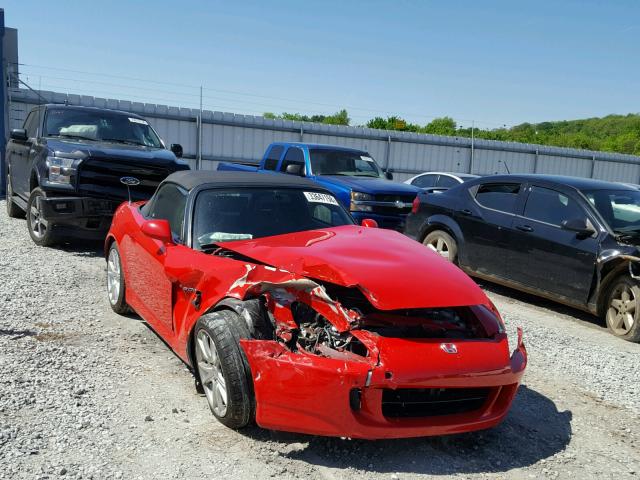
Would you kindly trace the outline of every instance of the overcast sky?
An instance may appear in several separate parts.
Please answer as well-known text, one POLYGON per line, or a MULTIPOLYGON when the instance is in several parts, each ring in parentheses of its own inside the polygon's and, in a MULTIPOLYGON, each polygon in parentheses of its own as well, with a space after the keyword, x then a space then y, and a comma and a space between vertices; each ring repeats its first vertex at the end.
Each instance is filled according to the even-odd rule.
POLYGON ((199 86, 204 86, 204 108, 242 113, 282 112, 329 113, 346 107, 354 124, 361 124, 373 116, 396 114, 423 125, 433 117, 450 115, 463 125, 475 121, 477 126, 489 128, 520 123, 640 112, 640 1, 479 1, 457 2, 397 1, 178 1, 58 1, 4 0, 5 24, 18 29, 22 78, 35 88, 192 107, 199 105, 199 86))

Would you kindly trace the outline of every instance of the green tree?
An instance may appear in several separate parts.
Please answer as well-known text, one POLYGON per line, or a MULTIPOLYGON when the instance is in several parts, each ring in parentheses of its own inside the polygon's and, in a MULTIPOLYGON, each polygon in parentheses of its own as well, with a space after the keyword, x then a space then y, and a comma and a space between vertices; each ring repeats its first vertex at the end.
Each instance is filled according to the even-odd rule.
POLYGON ((456 135, 457 125, 455 121, 450 117, 444 117, 440 118, 436 118, 426 125, 422 131, 425 133, 440 135, 446 135, 451 136, 456 135))

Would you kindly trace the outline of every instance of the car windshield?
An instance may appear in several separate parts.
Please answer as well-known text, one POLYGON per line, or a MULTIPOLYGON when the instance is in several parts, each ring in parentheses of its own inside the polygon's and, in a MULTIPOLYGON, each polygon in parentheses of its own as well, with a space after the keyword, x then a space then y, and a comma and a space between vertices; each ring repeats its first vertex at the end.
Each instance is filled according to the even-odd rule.
POLYGON ((323 149, 310 149, 310 159, 312 172, 316 175, 332 175, 355 176, 363 176, 379 178, 383 177, 381 170, 372 158, 367 154, 363 152, 323 149))
POLYGON ((45 124, 45 136, 65 138, 71 138, 79 140, 100 141, 144 146, 156 148, 163 148, 162 142, 146 120, 120 113, 95 110, 65 109, 48 109, 45 124))
POLYGON ((353 220, 331 194, 290 188, 243 188, 234 190, 218 189, 205 190, 197 195, 193 223, 193 246, 198 250, 210 245, 228 241, 259 238, 301 231, 353 224, 353 220))
POLYGON ((594 206, 600 214, 613 230, 620 233, 635 232, 640 232, 640 191, 630 190, 595 190, 583 192, 594 206))

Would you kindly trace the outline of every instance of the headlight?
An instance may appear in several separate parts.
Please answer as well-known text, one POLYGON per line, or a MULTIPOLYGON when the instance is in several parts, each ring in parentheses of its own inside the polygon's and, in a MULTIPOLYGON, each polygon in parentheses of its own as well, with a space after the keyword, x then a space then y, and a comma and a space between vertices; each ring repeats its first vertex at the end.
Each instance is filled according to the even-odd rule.
POLYGON ((362 205, 357 202, 369 201, 373 201, 375 199, 372 195, 361 192, 352 191, 351 194, 350 210, 352 211, 371 212, 374 208, 370 205, 362 205))
POLYGON ((71 177, 77 175, 77 168, 82 160, 79 159, 65 158, 53 156, 48 156, 46 160, 46 164, 48 168, 48 178, 50 183, 65 184, 71 184, 71 177))

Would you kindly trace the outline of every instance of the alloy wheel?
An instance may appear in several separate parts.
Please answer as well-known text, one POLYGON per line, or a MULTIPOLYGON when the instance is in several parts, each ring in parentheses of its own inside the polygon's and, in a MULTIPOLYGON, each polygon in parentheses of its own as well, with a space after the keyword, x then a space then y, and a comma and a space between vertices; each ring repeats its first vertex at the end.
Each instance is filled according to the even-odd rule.
POLYGON ((224 417, 227 411, 228 399, 226 381, 222 370, 219 356, 214 341, 205 330, 200 330, 197 335, 196 342, 196 359, 201 382, 203 388, 210 407, 215 414, 219 417, 224 417))
POLYGON ((118 301, 120 293, 121 281, 120 261, 118 251, 113 247, 109 253, 107 264, 107 284, 109 300, 112 305, 115 305, 118 301))
POLYGON ((29 224, 31 229, 33 233, 36 238, 43 238, 46 233, 48 222, 42 217, 41 206, 41 197, 37 196, 31 204, 29 211, 29 224))
POLYGON ((442 236, 437 236, 427 243, 427 247, 431 249, 447 260, 450 260, 450 247, 442 236))
POLYGON ((627 284, 620 284, 614 291, 611 297, 610 304, 607 313, 607 321, 616 335, 623 336, 629 333, 635 321, 636 303, 636 297, 634 292, 627 284))

